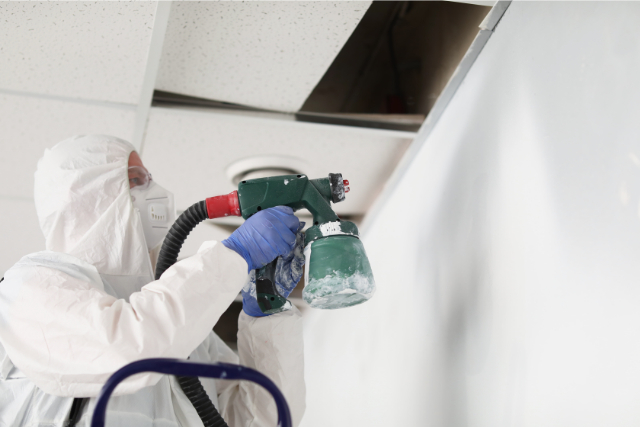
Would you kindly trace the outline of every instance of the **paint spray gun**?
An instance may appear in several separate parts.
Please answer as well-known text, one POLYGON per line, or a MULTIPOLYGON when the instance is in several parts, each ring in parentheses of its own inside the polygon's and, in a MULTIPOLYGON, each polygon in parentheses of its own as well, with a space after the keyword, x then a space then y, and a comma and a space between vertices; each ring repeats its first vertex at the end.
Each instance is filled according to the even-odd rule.
MULTIPOLYGON (((243 181, 239 183, 238 190, 226 195, 208 198, 191 206, 176 221, 164 241, 156 267, 156 279, 176 261, 182 244, 192 229, 202 220, 231 216, 242 216, 245 220, 260 210, 278 206, 289 206, 294 210, 307 209, 313 216, 313 225, 306 231, 304 252, 306 260, 304 299, 311 307, 323 309, 335 309, 357 305, 370 299, 375 291, 375 283, 370 265, 356 226, 353 222, 341 220, 331 208, 331 204, 343 201, 348 190, 348 181, 343 180, 341 174, 331 174, 326 178, 310 179, 305 175, 285 175, 243 181)), ((256 271, 256 286, 258 303, 263 313, 270 314, 284 311, 287 300, 278 292, 275 283, 276 260, 256 271)))
MULTIPOLYGON (((177 218, 164 240, 156 265, 155 278, 159 279, 163 272, 177 261, 180 250, 188 235, 199 222, 209 219, 231 216, 241 216, 246 219, 260 210, 283 205, 291 207, 295 211, 305 208, 313 214, 313 226, 306 231, 304 252, 306 261, 304 299, 312 308, 335 309, 357 305, 371 298, 375 290, 375 283, 369 262, 355 224, 339 219, 331 207, 331 203, 343 202, 347 188, 341 174, 330 174, 328 178, 310 180, 304 175, 288 175, 241 181, 237 190, 227 195, 212 197, 194 204, 177 218)), ((260 308, 265 315, 285 311, 287 301, 278 291, 275 285, 276 260, 256 271, 257 299, 260 308)), ((225 425, 217 410, 207 395, 198 377, 178 375, 176 380, 206 425, 225 425)))

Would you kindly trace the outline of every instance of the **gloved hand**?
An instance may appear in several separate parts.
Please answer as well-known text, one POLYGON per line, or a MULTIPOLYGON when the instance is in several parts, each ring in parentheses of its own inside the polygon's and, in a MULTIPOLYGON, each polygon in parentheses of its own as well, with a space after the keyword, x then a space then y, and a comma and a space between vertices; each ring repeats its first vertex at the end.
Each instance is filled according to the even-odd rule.
POLYGON ((260 268, 279 256, 287 254, 293 249, 296 241, 296 232, 299 227, 299 221, 290 207, 282 206, 273 207, 258 212, 245 221, 239 228, 235 230, 229 238, 222 241, 222 244, 236 252, 244 258, 248 265, 249 271, 260 268))
MULTIPOLYGON (((278 258, 275 276, 276 287, 279 293, 285 298, 287 298, 303 276, 303 266, 305 262, 304 249, 304 234, 302 230, 305 225, 305 222, 300 222, 296 237, 296 243, 294 248, 289 253, 278 258)), ((243 304, 243 309, 246 314, 255 317, 268 316, 262 312, 257 302, 256 279, 255 270, 252 270, 245 285, 242 290, 243 304)))

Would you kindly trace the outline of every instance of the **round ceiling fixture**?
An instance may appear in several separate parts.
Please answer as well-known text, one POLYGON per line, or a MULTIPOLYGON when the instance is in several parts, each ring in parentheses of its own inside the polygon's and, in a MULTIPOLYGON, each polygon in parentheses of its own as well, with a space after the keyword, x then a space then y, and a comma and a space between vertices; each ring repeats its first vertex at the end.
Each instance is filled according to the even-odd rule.
POLYGON ((226 175, 235 187, 240 181, 261 178, 270 176, 303 174, 308 167, 307 162, 296 158, 281 156, 261 156, 257 157, 246 158, 235 162, 226 168, 226 175))

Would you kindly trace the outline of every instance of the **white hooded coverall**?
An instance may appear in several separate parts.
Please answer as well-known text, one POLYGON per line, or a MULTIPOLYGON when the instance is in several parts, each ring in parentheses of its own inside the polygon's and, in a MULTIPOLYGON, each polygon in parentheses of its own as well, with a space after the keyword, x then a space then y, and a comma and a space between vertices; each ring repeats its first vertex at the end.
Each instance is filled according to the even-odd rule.
MULTIPOLYGON (((299 424, 305 407, 301 316, 296 309, 262 318, 253 318, 242 312, 239 320, 238 347, 239 357, 212 332, 212 327, 238 294, 247 279, 247 265, 242 257, 217 241, 205 242, 197 254, 177 263, 155 281, 138 211, 132 207, 127 172, 129 155, 134 148, 128 143, 113 137, 92 135, 71 138, 46 151, 35 174, 35 201, 40 224, 46 238, 46 250, 26 256, 6 272, 0 286, 0 427, 65 426, 74 397, 91 397, 79 425, 88 427, 98 392, 111 374, 130 362, 152 357, 187 358, 194 361, 238 363, 259 370, 275 382, 287 398, 295 425, 299 424)), ((107 426, 171 427, 203 426, 199 417, 173 377, 156 374, 140 374, 122 382, 108 406, 107 426)), ((275 403, 268 393, 254 383, 201 378, 203 386, 230 427, 276 426, 275 403)))

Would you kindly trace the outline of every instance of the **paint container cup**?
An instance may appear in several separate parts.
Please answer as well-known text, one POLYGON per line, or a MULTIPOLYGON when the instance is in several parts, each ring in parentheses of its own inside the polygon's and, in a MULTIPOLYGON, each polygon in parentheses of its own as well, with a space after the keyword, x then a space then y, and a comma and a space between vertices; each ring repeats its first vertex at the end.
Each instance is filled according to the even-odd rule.
POLYGON ((306 232, 305 259, 306 257, 305 285, 303 296, 305 302, 314 308, 325 309, 335 309, 353 306, 369 300, 375 292, 375 280, 363 245, 358 236, 357 226, 347 221, 341 221, 312 227, 306 232))

